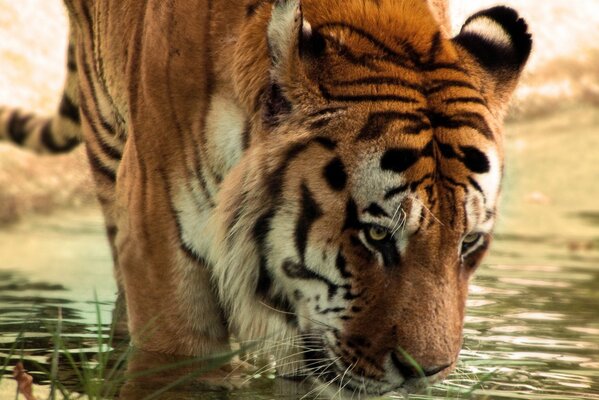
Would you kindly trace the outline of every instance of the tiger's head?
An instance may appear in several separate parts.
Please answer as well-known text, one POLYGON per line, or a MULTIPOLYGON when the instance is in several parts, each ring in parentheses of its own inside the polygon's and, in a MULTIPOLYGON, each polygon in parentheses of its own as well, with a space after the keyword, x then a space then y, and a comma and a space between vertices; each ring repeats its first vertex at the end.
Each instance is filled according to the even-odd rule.
POLYGON ((424 0, 308 1, 288 0, 275 2, 268 27, 268 45, 272 60, 270 84, 261 99, 260 136, 223 184, 218 212, 219 248, 214 258, 217 283, 233 328, 243 339, 281 335, 299 344, 299 371, 348 389, 377 394, 399 389, 409 391, 444 377, 455 367, 461 344, 468 282, 489 246, 501 182, 503 165, 501 125, 506 105, 532 47, 525 22, 510 8, 497 7, 475 14, 466 21, 458 36, 451 39, 444 37, 424 0))

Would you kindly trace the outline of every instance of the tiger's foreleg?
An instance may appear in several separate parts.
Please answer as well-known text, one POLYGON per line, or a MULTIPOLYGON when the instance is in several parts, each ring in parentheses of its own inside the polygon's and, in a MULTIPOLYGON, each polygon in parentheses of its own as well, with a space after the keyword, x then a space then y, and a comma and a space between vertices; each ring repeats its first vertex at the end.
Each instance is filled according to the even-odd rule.
POLYGON ((204 356, 228 351, 229 336, 224 318, 212 287, 209 267, 203 259, 186 247, 181 240, 176 211, 173 207, 172 191, 177 178, 171 175, 172 168, 162 169, 147 158, 141 157, 136 141, 130 138, 127 143, 117 181, 116 217, 117 223, 116 249, 127 302, 130 334, 134 345, 145 351, 182 356, 204 356))

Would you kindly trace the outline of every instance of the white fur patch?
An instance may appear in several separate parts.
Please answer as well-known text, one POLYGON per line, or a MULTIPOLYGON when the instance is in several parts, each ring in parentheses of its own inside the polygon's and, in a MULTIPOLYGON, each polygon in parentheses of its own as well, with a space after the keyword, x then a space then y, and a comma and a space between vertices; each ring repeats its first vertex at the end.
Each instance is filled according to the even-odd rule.
POLYGON ((271 16, 271 20, 268 26, 268 39, 272 53, 272 56, 276 63, 280 62, 290 51, 291 48, 296 44, 299 31, 299 24, 301 23, 300 6, 299 0, 287 0, 283 1, 277 1, 273 7, 273 11, 271 16))
POLYGON ((501 46, 510 47, 512 46, 512 41, 510 35, 505 30, 503 26, 493 19, 486 16, 481 16, 474 19, 462 28, 462 33, 468 33, 475 34, 501 46))
POLYGON ((489 163, 489 171, 484 174, 480 174, 476 175, 476 179, 483 190, 485 194, 487 204, 487 208, 493 206, 497 201, 502 175, 500 159, 496 149, 492 146, 488 146, 488 148, 484 150, 484 153, 488 159, 489 163))
POLYGON ((242 110, 234 100, 221 93, 217 93, 211 100, 210 106, 207 117, 206 133, 209 159, 213 170, 224 176, 226 175, 231 168, 237 164, 241 157, 243 152, 243 132, 245 128, 246 118, 242 110))

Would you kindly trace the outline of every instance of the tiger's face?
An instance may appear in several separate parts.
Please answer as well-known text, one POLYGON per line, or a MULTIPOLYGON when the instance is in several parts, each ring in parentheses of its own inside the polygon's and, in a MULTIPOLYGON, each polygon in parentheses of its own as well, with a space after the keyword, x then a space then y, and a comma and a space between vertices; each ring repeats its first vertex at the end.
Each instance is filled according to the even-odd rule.
POLYGON ((247 240, 233 253, 255 260, 252 290, 273 315, 285 316, 284 328, 296 333, 302 345, 302 372, 348 390, 379 394, 398 389, 410 391, 447 376, 455 366, 462 341, 462 331, 469 279, 489 246, 502 175, 501 120, 503 108, 531 48, 524 22, 511 10, 499 7, 473 16, 454 40, 442 38, 428 10, 418 2, 409 2, 423 18, 412 22, 386 20, 396 3, 383 1, 373 12, 384 22, 374 31, 363 9, 349 5, 343 9, 347 23, 333 11, 323 12, 310 2, 304 5, 305 19, 294 1, 275 4, 268 38, 273 56, 273 80, 264 97, 264 143, 255 146, 236 173, 239 196, 229 202, 229 239, 233 244, 241 227, 249 225, 247 240))
MULTIPOLYGON (((287 169, 277 171, 284 179, 280 202, 269 221, 270 228, 263 238, 268 249, 264 267, 272 276, 271 294, 287 299, 284 310, 295 315, 293 320, 302 334, 310 334, 305 344, 308 348, 306 368, 330 381, 346 372, 344 384, 352 389, 351 379, 364 380, 376 393, 419 382, 422 374, 437 379, 446 375, 455 364, 462 342, 462 327, 468 281, 487 248, 493 224, 501 174, 499 151, 493 142, 479 151, 480 143, 452 138, 469 128, 446 131, 445 136, 431 133, 427 116, 414 109, 424 127, 418 138, 401 134, 403 123, 385 125, 379 138, 360 138, 375 114, 390 112, 350 107, 334 111, 325 127, 321 119, 316 124, 323 125, 282 155, 287 169)), ((301 131, 301 125, 290 125, 285 130, 301 131)))

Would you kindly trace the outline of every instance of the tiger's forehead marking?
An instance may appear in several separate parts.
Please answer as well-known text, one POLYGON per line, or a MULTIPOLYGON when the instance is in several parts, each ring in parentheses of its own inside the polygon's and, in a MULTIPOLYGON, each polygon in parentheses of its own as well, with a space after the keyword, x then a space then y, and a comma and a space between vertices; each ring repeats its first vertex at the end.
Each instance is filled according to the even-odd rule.
POLYGON ((406 227, 417 227, 420 223, 412 217, 439 217, 437 208, 440 196, 445 201, 452 201, 455 207, 463 208, 466 218, 463 229, 470 230, 489 221, 488 214, 494 212, 499 193, 502 175, 501 158, 493 143, 489 143, 478 148, 471 146, 446 146, 443 154, 432 150, 433 145, 429 144, 423 150, 402 148, 385 149, 362 153, 358 163, 351 167, 349 178, 351 192, 362 214, 368 214, 373 221, 391 221, 399 209, 406 213, 408 208, 413 210, 406 215, 407 222, 406 227), (447 197, 440 192, 453 192, 452 196, 447 197))

